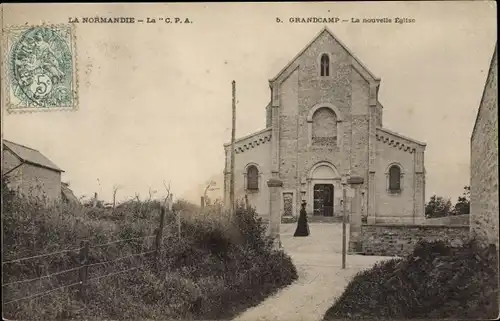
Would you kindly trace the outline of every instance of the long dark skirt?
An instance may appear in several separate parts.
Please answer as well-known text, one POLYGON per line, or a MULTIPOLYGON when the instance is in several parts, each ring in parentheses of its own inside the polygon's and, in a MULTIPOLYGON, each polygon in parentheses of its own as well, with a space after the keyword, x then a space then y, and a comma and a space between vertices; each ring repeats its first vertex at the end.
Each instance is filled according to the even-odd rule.
POLYGON ((299 214, 298 222, 296 230, 294 234, 294 237, 302 237, 310 235, 309 228, 307 220, 307 216, 306 213, 301 211, 300 216, 299 214))

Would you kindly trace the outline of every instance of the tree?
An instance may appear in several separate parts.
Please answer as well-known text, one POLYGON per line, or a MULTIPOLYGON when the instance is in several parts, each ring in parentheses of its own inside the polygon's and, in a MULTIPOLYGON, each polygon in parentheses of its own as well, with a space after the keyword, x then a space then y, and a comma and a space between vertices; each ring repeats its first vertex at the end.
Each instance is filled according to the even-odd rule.
POLYGON ((450 199, 446 199, 440 196, 433 195, 425 206, 425 212, 426 218, 432 218, 443 217, 451 215, 453 207, 450 199))
POLYGON ((210 191, 214 191, 219 189, 220 188, 216 187, 216 182, 212 180, 206 182, 206 186, 204 190, 203 197, 204 205, 208 206, 210 205, 210 201, 208 198, 207 193, 210 191))
POLYGON ((470 186, 464 186, 464 191, 462 195, 458 197, 457 203, 455 204, 453 214, 456 215, 470 214, 470 186))
POLYGON ((116 186, 113 186, 113 202, 112 207, 113 205, 113 210, 115 209, 116 205, 116 197, 117 191, 122 187, 118 185, 114 185, 116 186))
POLYGON ((166 195, 163 201, 165 208, 166 208, 170 210, 172 209, 173 199, 173 195, 171 192, 171 185, 169 181, 168 186, 165 180, 163 180, 163 184, 166 191, 166 195))
POLYGON ((150 186, 149 191, 149 197, 148 201, 151 202, 153 195, 157 193, 157 190, 150 189, 152 188, 150 186))

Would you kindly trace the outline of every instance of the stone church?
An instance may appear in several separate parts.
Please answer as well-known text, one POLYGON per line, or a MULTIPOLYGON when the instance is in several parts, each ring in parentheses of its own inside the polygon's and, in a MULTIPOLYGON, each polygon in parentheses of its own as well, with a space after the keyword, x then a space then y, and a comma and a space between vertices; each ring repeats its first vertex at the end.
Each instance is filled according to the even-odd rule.
MULTIPOLYGON (((361 213, 368 223, 395 222, 413 224, 424 219, 425 181, 424 154, 426 144, 387 129, 383 127, 383 107, 378 98, 381 79, 372 74, 362 63, 328 28, 324 29, 269 82, 271 100, 265 108, 266 128, 235 141, 235 200, 245 199, 265 218, 277 220, 298 215, 302 201, 306 201, 308 216, 342 216, 342 186, 347 177, 360 176, 365 180, 361 188, 361 213)), ((228 204, 231 173, 231 144, 225 144, 224 198, 228 204)), ((350 207, 350 198, 346 201, 350 207)))

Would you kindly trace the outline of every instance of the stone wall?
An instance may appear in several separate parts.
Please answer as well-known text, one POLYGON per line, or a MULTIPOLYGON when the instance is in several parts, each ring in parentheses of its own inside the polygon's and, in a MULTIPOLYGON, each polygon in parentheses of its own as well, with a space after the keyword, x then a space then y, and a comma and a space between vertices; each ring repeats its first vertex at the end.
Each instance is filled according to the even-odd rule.
POLYGON ((2 175, 7 174, 7 176, 9 171, 14 170, 15 167, 20 165, 22 163, 21 162, 18 157, 13 154, 10 150, 6 149, 4 149, 3 153, 2 174, 2 175))
MULTIPOLYGON (((308 212, 312 214, 313 205, 311 192, 312 188, 306 180, 313 166, 320 162, 328 162, 334 166, 339 173, 345 172, 349 167, 349 161, 346 150, 350 150, 350 119, 344 119, 348 114, 351 103, 351 64, 349 55, 346 51, 328 32, 324 32, 302 54, 290 67, 293 71, 286 79, 278 80, 280 84, 280 107, 279 166, 280 178, 283 179, 285 189, 295 191, 296 209, 300 208, 301 198, 301 192, 305 191, 308 202, 308 212), (337 123, 337 128, 332 128, 336 133, 337 139, 326 144, 311 144, 310 136, 314 136, 312 132, 315 126, 307 120, 315 106, 331 106, 336 109, 334 117, 338 120, 342 119, 345 121, 337 123), (319 73, 319 58, 324 52, 330 56, 330 76, 322 77, 319 73)), ((336 213, 340 209, 337 203, 333 205, 336 213)), ((333 195, 340 196, 339 190, 335 189, 333 195)))
POLYGON ((423 221, 422 220, 422 224, 431 225, 441 224, 452 225, 469 225, 470 218, 470 214, 466 214, 462 215, 453 215, 444 217, 434 218, 428 218, 423 221))
POLYGON ((375 217, 381 219, 384 217, 401 217, 412 218, 414 215, 414 164, 413 153, 381 141, 377 141, 377 172, 375 173, 376 183, 376 194, 378 197, 375 204, 375 217), (401 170, 401 191, 393 193, 389 191, 389 168, 396 164, 401 170))
POLYGON ((471 197, 471 234, 481 240, 486 244, 495 244, 498 249, 499 241, 498 235, 499 229, 499 196, 498 185, 499 181, 498 164, 498 122, 497 79, 497 50, 495 46, 495 50, 480 105, 471 139, 471 187, 470 191, 471 197))
MULTIPOLYGON (((239 139, 235 144, 236 148, 235 159, 235 200, 238 201, 244 200, 246 194, 247 195, 249 204, 255 208, 258 214, 265 217, 269 214, 269 190, 267 185, 267 181, 271 176, 270 158, 271 150, 271 133, 270 129, 266 129, 245 138, 239 139), (259 169, 258 190, 246 190, 246 184, 247 180, 246 171, 249 165, 254 165, 259 169)), ((231 167, 230 145, 225 145, 226 161, 226 169, 224 185, 225 195, 226 200, 229 200, 230 171, 231 167)))
POLYGON ((39 199, 44 199, 49 203, 61 201, 61 173, 56 171, 27 163, 22 164, 20 160, 10 151, 6 149, 3 152, 3 161, 2 174, 5 173, 9 181, 8 183, 10 188, 25 197, 29 197, 39 199))
POLYGON ((467 240, 469 236, 469 226, 425 225, 401 225, 379 224, 373 225, 363 224, 361 229, 362 249, 363 253, 367 255, 388 256, 403 256, 411 253, 414 247, 418 241, 424 239, 429 241, 440 240, 447 240, 456 244, 460 244, 467 240))
POLYGON ((9 180, 9 187, 13 190, 17 191, 22 196, 46 201, 48 203, 57 202, 61 200, 61 174, 60 172, 25 163, 8 174, 9 180))

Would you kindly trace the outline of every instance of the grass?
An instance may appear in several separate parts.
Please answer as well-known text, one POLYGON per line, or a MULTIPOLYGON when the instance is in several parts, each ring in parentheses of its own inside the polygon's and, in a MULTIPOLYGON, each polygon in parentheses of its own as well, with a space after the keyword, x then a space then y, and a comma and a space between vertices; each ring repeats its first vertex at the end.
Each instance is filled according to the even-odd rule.
POLYGON ((424 241, 418 243, 412 254, 404 258, 378 263, 371 269, 358 273, 348 285, 345 291, 325 314, 324 320, 348 319, 410 319, 414 318, 453 319, 495 319, 498 315, 498 259, 495 247, 481 248, 474 239, 459 247, 454 247, 443 241, 428 242, 424 241))
MULTIPOLYGON (((261 301, 279 289, 292 283, 297 277, 297 272, 289 257, 282 252, 273 249, 271 241, 263 235, 265 228, 253 209, 237 208, 237 215, 231 221, 222 214, 220 207, 209 207, 201 217, 195 205, 180 201, 173 205, 176 211, 183 210, 182 237, 178 235, 174 217, 167 214, 160 256, 156 265, 152 256, 134 257, 109 264, 89 267, 89 278, 134 268, 139 269, 89 282, 85 290, 85 301, 79 300, 77 287, 70 287, 33 300, 25 300, 4 305, 4 317, 16 320, 56 320, 85 318, 122 320, 157 319, 229 319, 261 301)), ((97 245, 116 240, 152 235, 159 222, 159 203, 154 201, 146 202, 130 202, 117 207, 115 211, 108 209, 60 206, 55 208, 46 208, 19 198, 1 187, 4 194, 3 215, 4 241, 2 255, 4 261, 79 247, 82 239, 90 240, 89 264, 94 264, 151 250, 154 238, 115 244, 104 247, 91 247, 97 245)), ((79 252, 69 252, 63 254, 3 265, 2 273, 5 283, 34 278, 79 266, 79 252)), ((45 291, 77 281, 78 271, 36 281, 2 287, 4 302, 45 291)))

